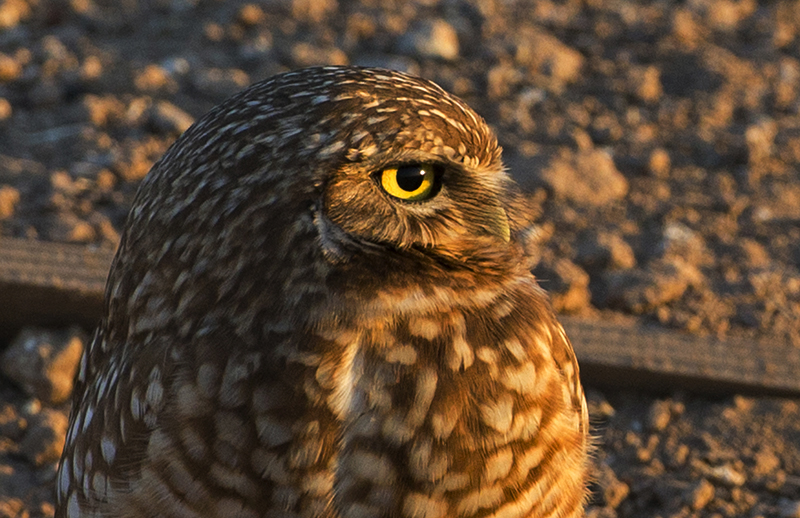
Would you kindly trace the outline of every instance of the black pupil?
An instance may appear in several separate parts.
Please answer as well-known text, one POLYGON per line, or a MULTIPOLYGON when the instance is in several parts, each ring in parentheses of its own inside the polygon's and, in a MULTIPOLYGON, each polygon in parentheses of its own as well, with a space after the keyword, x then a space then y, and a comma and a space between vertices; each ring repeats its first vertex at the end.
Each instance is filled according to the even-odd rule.
POLYGON ((396 176, 398 186, 405 191, 412 192, 418 189, 422 184, 427 172, 423 168, 418 165, 411 165, 398 168, 396 176))

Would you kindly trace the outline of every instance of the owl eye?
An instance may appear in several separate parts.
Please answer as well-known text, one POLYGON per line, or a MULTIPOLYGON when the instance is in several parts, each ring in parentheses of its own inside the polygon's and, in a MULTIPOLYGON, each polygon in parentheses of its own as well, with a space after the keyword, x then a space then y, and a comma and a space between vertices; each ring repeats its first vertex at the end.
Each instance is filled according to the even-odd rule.
POLYGON ((391 196, 406 201, 422 201, 432 197, 438 192, 438 168, 431 164, 413 164, 383 169, 378 174, 378 178, 383 189, 391 196))

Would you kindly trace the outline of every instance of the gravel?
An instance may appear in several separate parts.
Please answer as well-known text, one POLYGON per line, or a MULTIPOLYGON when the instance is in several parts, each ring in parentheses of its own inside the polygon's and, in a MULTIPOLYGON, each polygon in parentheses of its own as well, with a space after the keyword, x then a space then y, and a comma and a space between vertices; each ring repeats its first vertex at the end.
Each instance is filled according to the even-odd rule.
POLYGON ((65 402, 71 396, 73 380, 85 341, 80 329, 71 329, 62 333, 34 328, 24 328, 2 354, 0 369, 7 378, 19 386, 28 394, 49 405, 57 405, 65 402))
MULTIPOLYGON (((800 13, 797 2, 737 0, 570 2, 427 0, 396 2, 333 0, 266 0, 255 2, 204 0, 0 0, 0 236, 10 236, 115 247, 138 183, 175 138, 209 108, 250 83, 288 69, 317 64, 350 64, 388 67, 424 75, 465 99, 497 130, 509 168, 539 212, 540 259, 535 271, 560 311, 602 319, 621 313, 673 329, 709 336, 767 337, 800 345, 800 13)), ((589 517, 800 517, 800 421, 798 401, 730 395, 722 398, 682 392, 644 394, 588 388, 597 438, 597 475, 589 517)), ((65 421, 65 402, 79 332, 66 329, 38 330, 26 328, 10 343, 0 343, 4 370, 0 382, 0 516, 53 516, 52 476, 65 421)))

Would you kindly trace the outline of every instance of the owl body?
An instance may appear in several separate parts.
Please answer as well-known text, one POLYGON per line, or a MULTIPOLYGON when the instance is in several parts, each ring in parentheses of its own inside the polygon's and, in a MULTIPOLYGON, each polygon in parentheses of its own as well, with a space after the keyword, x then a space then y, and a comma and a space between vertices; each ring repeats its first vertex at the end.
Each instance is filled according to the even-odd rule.
POLYGON ((79 366, 67 441, 59 470, 57 516, 186 517, 582 517, 587 468, 587 414, 574 353, 531 272, 525 245, 531 217, 502 168, 499 148, 491 131, 471 109, 430 82, 386 70, 331 67, 290 72, 256 85, 214 109, 184 134, 154 167, 140 188, 107 283, 105 316, 79 366))

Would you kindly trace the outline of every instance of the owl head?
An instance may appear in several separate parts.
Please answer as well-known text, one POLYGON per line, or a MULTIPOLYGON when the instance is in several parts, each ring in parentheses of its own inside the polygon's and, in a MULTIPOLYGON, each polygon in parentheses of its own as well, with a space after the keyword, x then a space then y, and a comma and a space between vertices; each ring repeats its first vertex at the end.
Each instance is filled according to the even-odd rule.
MULTIPOLYGON (((523 246, 531 217, 503 167, 498 143, 487 123, 463 102, 429 81, 390 70, 349 67, 318 67, 286 73, 250 87, 209 112, 177 140, 142 183, 122 243, 124 260, 142 263, 135 269, 163 277, 180 292, 183 282, 210 286, 205 308, 227 295, 261 289, 286 298, 337 278, 364 289, 406 282, 474 282, 476 277, 507 274, 525 267, 523 246)), ((144 273, 111 281, 127 293, 142 288, 144 273)))

